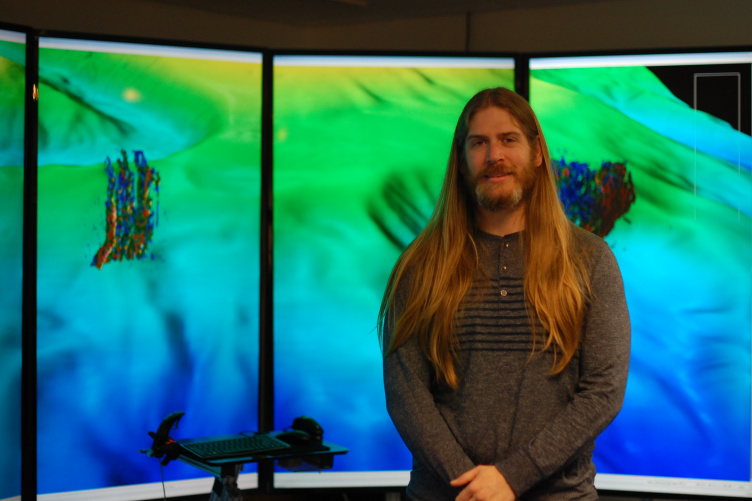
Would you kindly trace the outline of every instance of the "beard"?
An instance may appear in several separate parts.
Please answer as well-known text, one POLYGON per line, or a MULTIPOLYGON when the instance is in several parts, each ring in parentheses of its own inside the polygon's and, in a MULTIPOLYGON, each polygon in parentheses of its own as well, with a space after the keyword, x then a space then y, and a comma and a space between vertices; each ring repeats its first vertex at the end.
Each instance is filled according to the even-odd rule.
POLYGON ((469 191, 473 196, 477 205, 482 208, 491 212, 515 208, 524 200, 528 199, 535 182, 535 169, 533 164, 520 168, 507 167, 497 164, 486 167, 475 176, 465 176, 469 191), (493 183, 485 182, 485 177, 495 175, 510 175, 513 179, 507 181, 503 184, 512 183, 512 186, 499 186, 493 183))

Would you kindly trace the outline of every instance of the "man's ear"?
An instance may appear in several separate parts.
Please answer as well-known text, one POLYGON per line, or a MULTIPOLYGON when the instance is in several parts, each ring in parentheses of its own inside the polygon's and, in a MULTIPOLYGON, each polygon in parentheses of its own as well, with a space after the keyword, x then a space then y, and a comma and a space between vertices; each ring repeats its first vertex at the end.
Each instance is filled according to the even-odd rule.
POLYGON ((543 159, 542 146, 540 138, 540 136, 538 136, 537 141, 537 146, 535 149, 535 165, 542 166, 543 166, 543 159))

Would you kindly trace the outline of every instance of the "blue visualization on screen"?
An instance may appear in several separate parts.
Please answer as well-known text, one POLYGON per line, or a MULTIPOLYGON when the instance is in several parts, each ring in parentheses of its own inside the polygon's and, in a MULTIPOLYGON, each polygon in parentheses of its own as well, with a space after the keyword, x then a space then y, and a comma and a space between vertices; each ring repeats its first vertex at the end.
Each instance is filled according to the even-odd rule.
MULTIPOLYGON (((162 481, 159 461, 138 452, 153 445, 149 435, 170 412, 185 411, 185 416, 171 436, 175 439, 234 433, 258 429, 258 346, 260 197, 261 61, 260 53, 42 37, 39 59, 40 83, 38 173, 38 490, 40 494, 129 486, 162 481)), ((177 460, 164 468, 165 481, 181 481, 209 475, 177 460)))
POLYGON ((0 500, 21 495, 21 436, 22 294, 24 156, 24 139, 26 48, 26 34, 0 29, 0 88, 4 89, 0 96, 0 180, 0 281, 2 288, 0 295, 0 357, 0 401, 4 402, 0 410, 0 442, 4 445, 0 449, 0 500))
POLYGON ((633 332, 631 369, 623 411, 597 441, 595 460, 602 487, 648 491, 740 496, 751 494, 750 473, 752 306, 752 141, 750 133, 752 55, 745 53, 531 59, 530 99, 544 129, 552 157, 563 165, 588 165, 591 174, 604 162, 622 162, 633 183, 633 203, 605 237, 617 257, 624 279, 633 332), (649 481, 643 477, 672 477, 672 483, 649 481), (703 484, 681 479, 704 479, 703 484))

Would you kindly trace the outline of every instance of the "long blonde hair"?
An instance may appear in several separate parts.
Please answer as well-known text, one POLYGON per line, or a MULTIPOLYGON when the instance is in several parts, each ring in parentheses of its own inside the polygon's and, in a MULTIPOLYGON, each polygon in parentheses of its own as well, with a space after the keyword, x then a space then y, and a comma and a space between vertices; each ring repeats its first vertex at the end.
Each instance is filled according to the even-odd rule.
POLYGON ((455 362, 458 343, 455 318, 479 268, 479 254, 473 234, 475 225, 474 200, 468 191, 462 172, 466 167, 464 148, 470 121, 479 110, 494 106, 507 110, 524 132, 532 149, 541 148, 543 164, 534 170, 537 174, 527 202, 525 218, 524 263, 536 263, 525 267, 524 288, 533 335, 533 350, 536 350, 536 321, 540 321, 548 335, 539 352, 553 348, 554 357, 551 374, 559 373, 566 367, 578 349, 590 288, 583 257, 573 250, 572 230, 558 197, 554 175, 545 139, 534 112, 522 97, 505 88, 483 90, 471 98, 461 113, 455 130, 448 164, 438 202, 425 228, 405 250, 392 271, 382 301, 378 319, 378 333, 381 340, 388 325, 391 331, 390 343, 385 351, 387 356, 415 334, 424 354, 432 364, 438 381, 457 389, 459 382, 455 362), (397 286, 404 281, 406 289, 399 299, 401 306, 399 316, 394 316, 397 286))

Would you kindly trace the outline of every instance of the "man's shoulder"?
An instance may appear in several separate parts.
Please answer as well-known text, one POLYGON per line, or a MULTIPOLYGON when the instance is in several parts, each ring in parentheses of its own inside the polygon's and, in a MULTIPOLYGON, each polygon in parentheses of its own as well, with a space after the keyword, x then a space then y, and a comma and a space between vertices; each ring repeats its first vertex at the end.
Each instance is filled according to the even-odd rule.
POLYGON ((571 222, 570 224, 575 252, 585 257, 587 262, 592 266, 601 261, 604 257, 608 260, 612 259, 613 254, 609 245, 604 239, 585 229, 571 222))
POLYGON ((602 238, 578 226, 571 224, 574 245, 574 250, 578 255, 583 257, 590 274, 597 274, 610 273, 614 271, 618 272, 619 266, 616 258, 609 244, 602 238))
POLYGON ((575 224, 570 222, 571 233, 576 246, 585 250, 594 250, 601 249, 608 246, 604 239, 585 229, 575 224))

